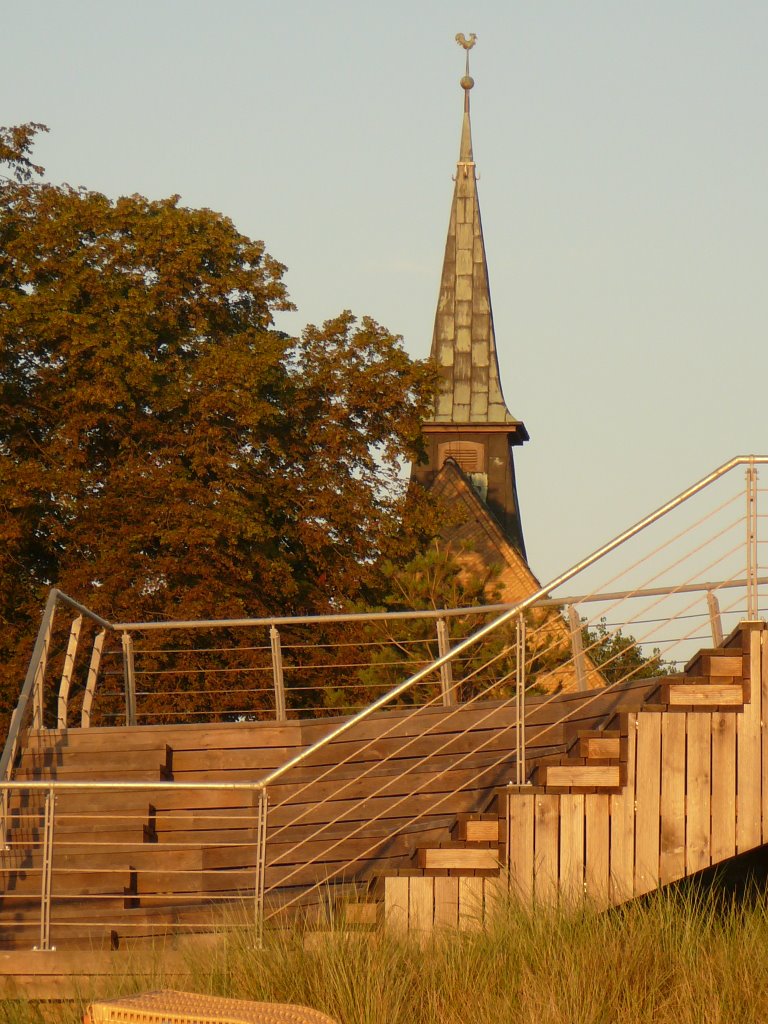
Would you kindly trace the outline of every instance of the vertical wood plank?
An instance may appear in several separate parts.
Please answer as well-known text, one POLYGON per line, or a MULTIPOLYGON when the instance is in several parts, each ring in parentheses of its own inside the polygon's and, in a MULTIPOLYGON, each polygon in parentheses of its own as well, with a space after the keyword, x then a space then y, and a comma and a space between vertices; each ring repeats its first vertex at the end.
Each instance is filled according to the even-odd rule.
POLYGON ((413 876, 408 879, 410 884, 409 907, 409 931, 427 935, 433 930, 434 912, 434 883, 435 879, 431 877, 413 876))
POLYGON ((735 855, 736 839, 736 714, 727 712, 712 713, 712 837, 711 844, 713 865, 735 855))
POLYGON ((712 714, 702 711, 689 713, 687 717, 686 811, 686 873, 691 874, 710 866, 711 861, 710 830, 711 798, 711 750, 712 714))
POLYGON ((458 880, 459 884, 458 903, 459 929, 463 931, 482 929, 483 919, 483 877, 460 877, 458 880))
POLYGON ((560 796, 560 899, 571 906, 583 900, 584 892, 584 795, 564 795, 560 796))
POLYGON ((459 903, 458 888, 459 879, 455 877, 435 877, 434 882, 434 928, 447 928, 456 929, 458 925, 458 907, 459 903))
POLYGON ((542 794, 534 796, 535 810, 534 835, 535 850, 534 869, 534 890, 536 902, 547 905, 554 905, 557 899, 559 848, 559 796, 552 794, 542 794))
POLYGON ((660 817, 660 766, 661 744, 661 714, 654 712, 639 712, 638 717, 637 740, 636 823, 635 895, 640 895, 657 888, 659 883, 660 817))
POLYGON ((755 629, 746 630, 745 640, 748 644, 750 671, 750 701, 744 705, 743 712, 736 715, 737 743, 737 852, 741 853, 759 846, 761 842, 761 729, 760 644, 760 631, 755 629))
POLYGON ((501 873, 499 877, 486 877, 482 879, 483 885, 484 922, 487 924, 491 922, 498 911, 507 905, 508 886, 505 874, 501 873))
POLYGON ((508 858, 510 894, 526 906, 531 906, 533 898, 534 850, 534 799, 533 794, 512 793, 507 796, 510 801, 509 832, 507 839, 509 846, 508 858))
POLYGON ((635 783, 636 735, 637 714, 627 715, 628 736, 624 742, 626 746, 626 783, 619 794, 612 794, 609 799, 610 831, 610 899, 612 904, 617 905, 632 897, 634 886, 635 783))
POLYGON ((585 883, 587 898, 594 907, 601 909, 609 905, 609 795, 605 793, 596 793, 585 796, 586 844, 585 883))
POLYGON ((762 808, 762 843, 768 843, 768 728, 766 728, 766 716, 768 716, 768 632, 764 629, 761 633, 761 649, 762 653, 761 664, 761 721, 762 743, 762 764, 761 768, 762 794, 761 802, 762 808))
POLYGON ((385 924, 394 931, 401 932, 407 932, 408 928, 409 908, 409 877, 385 877, 385 924))
POLYGON ((661 792, 660 815, 660 851, 659 880, 662 885, 680 879, 685 874, 685 781, 686 759, 686 721, 689 715, 679 712, 661 713, 661 792))

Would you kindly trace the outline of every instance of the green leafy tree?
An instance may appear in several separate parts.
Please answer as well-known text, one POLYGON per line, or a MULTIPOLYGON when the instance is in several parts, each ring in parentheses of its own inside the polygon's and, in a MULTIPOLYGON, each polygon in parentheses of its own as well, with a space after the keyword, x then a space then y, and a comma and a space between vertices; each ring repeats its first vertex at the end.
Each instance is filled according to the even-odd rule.
POLYGON ((633 679, 650 678, 674 674, 677 670, 674 664, 663 661, 660 648, 653 648, 649 656, 645 654, 641 644, 630 634, 626 634, 619 628, 610 629, 604 618, 592 627, 584 627, 582 631, 584 649, 589 655, 597 666, 609 685, 633 679))
POLYGON ((0 180, 0 666, 0 700, 6 713, 17 695, 46 589, 56 584, 112 619, 187 618, 326 612, 378 592, 377 557, 397 546, 403 503, 400 463, 420 452, 420 425, 432 398, 435 372, 428 364, 410 361, 399 339, 369 318, 356 319, 349 311, 292 339, 274 328, 274 313, 292 308, 283 280, 284 267, 218 212, 182 208, 177 196, 155 201, 136 195, 111 200, 98 192, 34 181, 42 172, 29 155, 39 124, 0 130, 0 161, 11 173, 0 180))
MULTIPOLYGON (((502 598, 498 581, 499 565, 478 566, 470 551, 459 549, 435 537, 406 561, 389 561, 382 567, 389 584, 381 608, 391 611, 458 609, 479 609, 445 617, 448 639, 452 646, 469 636, 498 613, 481 613, 482 606, 498 604, 502 598)), ((438 657, 436 618, 371 623, 366 632, 368 640, 381 643, 360 675, 364 687, 357 699, 364 703, 438 657)), ((481 695, 486 699, 508 698, 515 692, 517 656, 515 622, 506 623, 452 662, 451 672, 457 701, 481 695)), ((566 632, 550 628, 558 613, 545 609, 530 609, 523 614, 529 634, 526 652, 526 691, 541 692, 539 681, 568 661, 571 654, 566 632)), ((436 674, 402 697, 402 703, 423 703, 438 696, 440 686, 436 674)), ((443 509, 444 526, 456 512, 443 509)))

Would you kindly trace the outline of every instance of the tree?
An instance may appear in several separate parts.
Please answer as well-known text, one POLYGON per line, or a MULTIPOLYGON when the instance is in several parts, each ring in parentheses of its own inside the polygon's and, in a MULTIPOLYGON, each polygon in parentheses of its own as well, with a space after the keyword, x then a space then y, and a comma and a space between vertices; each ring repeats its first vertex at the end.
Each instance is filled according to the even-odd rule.
MULTIPOLYGON (((466 553, 436 539, 419 549, 409 561, 385 562, 382 570, 390 585, 383 597, 382 609, 393 611, 420 609, 477 608, 500 603, 501 596, 497 583, 498 567, 486 566, 478 572, 475 560, 464 558, 466 553)), ((366 629, 366 639, 382 644, 374 653, 370 665, 359 673, 362 686, 353 698, 362 705, 439 656, 434 619, 372 622, 366 629)), ((525 625, 525 690, 532 694, 549 693, 576 682, 569 626, 560 612, 551 607, 530 607, 523 614, 525 625)), ((517 680, 516 622, 512 620, 498 628, 454 663, 453 676, 459 701, 475 697, 511 699, 517 680)), ((601 621, 595 626, 582 628, 583 649, 588 658, 587 671, 598 668, 604 682, 591 678, 590 685, 611 685, 638 678, 656 677, 675 673, 675 665, 664 661, 657 647, 648 654, 634 637, 601 621)), ((490 620, 487 615, 469 612, 465 615, 445 617, 452 644, 464 638, 490 620)), ((436 674, 400 699, 406 704, 437 700, 440 691, 436 674)), ((349 701, 349 694, 340 692, 337 699, 349 701)), ((330 690, 326 701, 332 701, 335 696, 330 690)))
POLYGON ((677 671, 675 664, 663 661, 659 648, 653 648, 650 655, 645 654, 641 645, 631 634, 624 634, 620 628, 610 629, 604 618, 594 626, 582 628, 583 643, 584 647, 609 684, 643 678, 651 678, 673 674, 677 671))
POLYGON ((398 534, 404 490, 398 481, 400 460, 419 455, 421 421, 433 397, 434 372, 428 364, 410 361, 399 339, 369 318, 345 313, 292 339, 274 328, 274 313, 292 308, 283 282, 284 267, 219 213, 183 208, 177 196, 155 201, 136 195, 111 200, 97 192, 35 181, 30 149, 39 124, 0 130, 0 159, 13 174, 0 180, 0 664, 5 665, 1 699, 6 711, 17 695, 46 589, 55 584, 110 618, 192 618, 321 612, 367 597, 376 587, 376 560, 398 534))

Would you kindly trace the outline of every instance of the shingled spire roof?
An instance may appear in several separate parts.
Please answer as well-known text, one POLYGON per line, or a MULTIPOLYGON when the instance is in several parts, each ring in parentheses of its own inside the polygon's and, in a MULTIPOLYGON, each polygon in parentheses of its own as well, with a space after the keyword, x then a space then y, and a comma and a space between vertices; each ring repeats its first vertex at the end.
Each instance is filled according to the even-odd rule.
POLYGON ((464 96, 464 109, 459 156, 431 352, 439 367, 440 389, 434 412, 428 424, 464 424, 509 425, 515 437, 512 443, 520 444, 529 439, 524 425, 513 417, 506 404, 501 387, 491 305, 488 271, 478 199, 470 120, 470 91, 475 82, 467 73, 461 80, 464 96))
MULTIPOLYGON (((439 369, 439 390, 432 416, 424 422, 425 459, 412 465, 411 479, 428 488, 436 487, 445 491, 445 476, 453 465, 475 492, 486 515, 493 518, 519 556, 526 557, 517 492, 513 449, 530 439, 524 424, 509 412, 501 388, 491 305, 487 265, 479 207, 471 133, 469 93, 474 83, 469 74, 468 64, 460 84, 464 90, 464 109, 460 148, 431 353, 439 369)), ((475 33, 467 39, 460 32, 455 39, 467 52, 475 45, 475 33)))

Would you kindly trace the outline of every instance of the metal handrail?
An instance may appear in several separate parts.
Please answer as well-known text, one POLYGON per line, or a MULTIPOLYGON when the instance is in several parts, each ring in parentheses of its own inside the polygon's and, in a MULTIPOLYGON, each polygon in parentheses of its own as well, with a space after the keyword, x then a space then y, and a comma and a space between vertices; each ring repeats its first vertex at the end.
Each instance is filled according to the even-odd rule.
MULTIPOLYGON (((397 620, 435 619, 472 615, 500 613, 519 608, 516 604, 509 602, 448 608, 362 613, 337 613, 308 616, 289 616, 231 619, 152 621, 148 622, 121 622, 105 625, 115 631, 152 631, 213 628, 245 628, 253 626, 300 625, 397 620)), ((535 607, 563 607, 567 605, 625 599, 640 596, 650 596, 731 588, 745 585, 745 580, 731 581, 704 581, 681 588, 670 587, 580 595, 572 595, 560 597, 543 597, 534 602, 535 607)), ((768 584, 768 577, 758 577, 758 585, 768 584)), ((76 602, 70 601, 73 606, 78 607, 76 602)))
POLYGON ((631 539, 738 466, 768 465, 768 456, 736 456, 668 501, 523 600, 510 607, 498 617, 417 672, 380 697, 354 716, 346 720, 310 746, 296 754, 281 766, 266 774, 260 781, 267 787, 357 725, 386 706, 433 673, 472 647, 554 590, 570 580, 631 539))
POLYGON ((53 588, 51 592, 56 594, 57 600, 83 615, 89 618, 97 625, 104 629, 113 630, 117 628, 114 625, 94 612, 90 609, 57 588, 53 588))
POLYGON ((265 787, 261 780, 242 782, 218 782, 154 780, 133 781, 123 780, 79 780, 23 780, 0 780, 0 791, 26 790, 59 791, 114 790, 118 791, 145 790, 188 790, 233 791, 237 790, 250 791, 261 791, 265 787))

